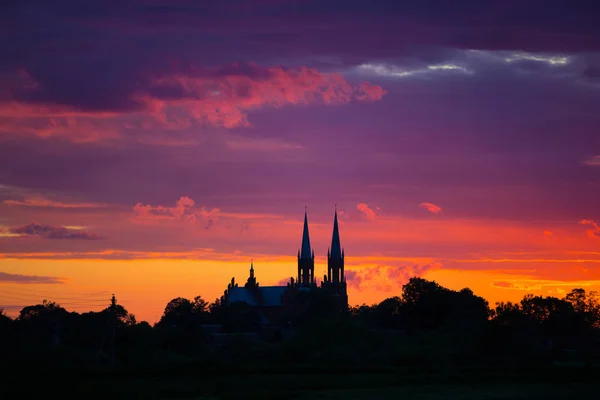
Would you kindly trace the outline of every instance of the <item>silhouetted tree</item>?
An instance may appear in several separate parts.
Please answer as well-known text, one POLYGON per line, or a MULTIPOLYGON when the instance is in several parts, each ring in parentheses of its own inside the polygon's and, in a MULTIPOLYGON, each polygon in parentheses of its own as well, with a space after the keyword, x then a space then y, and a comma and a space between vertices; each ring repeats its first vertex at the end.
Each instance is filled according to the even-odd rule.
POLYGON ((519 303, 499 302, 492 311, 487 302, 467 288, 456 291, 444 287, 433 281, 414 277, 403 286, 401 296, 393 296, 371 306, 364 304, 344 311, 325 290, 299 291, 286 299, 282 324, 292 321, 291 338, 281 331, 281 343, 262 347, 242 335, 237 347, 208 347, 203 325, 209 323, 222 324, 224 333, 251 332, 274 333, 273 326, 263 330, 261 310, 242 302, 223 304, 219 298, 209 305, 201 296, 190 299, 178 297, 169 301, 159 322, 152 328, 147 322, 140 322, 113 298, 111 305, 99 312, 69 313, 58 304, 46 300, 40 304, 24 307, 14 321, 0 311, 0 337, 3 341, 2 356, 24 366, 36 365, 46 369, 66 359, 70 365, 108 366, 115 342, 117 365, 161 365, 171 359, 193 358, 207 362, 213 357, 233 361, 273 360, 272 356, 280 353, 278 360, 367 364, 394 363, 406 365, 443 365, 448 362, 501 360, 522 362, 558 360, 561 354, 573 354, 573 350, 580 350, 591 362, 600 359, 600 306, 597 294, 580 288, 573 289, 562 298, 525 295, 519 303))
POLYGON ((208 303, 200 296, 196 296, 192 302, 188 299, 179 297, 172 300, 168 303, 158 324, 164 325, 166 324, 187 326, 185 325, 204 323, 208 320, 209 315, 208 310, 208 303))
POLYGON ((124 306, 114 303, 116 304, 112 305, 101 311, 100 313, 113 315, 116 319, 117 325, 134 326, 137 322, 135 315, 128 312, 124 306))
POLYGON ((590 330, 593 324, 593 311, 588 314, 587 309, 593 309, 594 305, 593 299, 589 303, 583 290, 577 288, 562 299, 550 296, 546 297, 526 294, 519 303, 503 302, 497 303, 491 323, 492 334, 489 342, 494 342, 496 347, 506 354, 518 354, 522 356, 536 354, 540 355, 545 354, 551 355, 553 351, 566 347, 572 347, 574 343, 578 343, 585 332, 590 330))
POLYGON ((168 323, 175 324, 183 322, 191 316, 193 309, 193 305, 191 301, 185 298, 177 297, 179 298, 172 299, 166 306, 162 317, 159 323, 162 324, 168 323))
POLYGON ((213 323, 219 324, 223 324, 224 318, 224 312, 225 306, 221 300, 221 298, 217 298, 214 302, 208 305, 209 321, 213 323))
POLYGON ((413 277, 403 286, 402 295, 402 310, 407 328, 412 329, 434 329, 451 326, 462 327, 469 326, 472 330, 474 325, 480 325, 485 323, 490 315, 489 305, 483 298, 474 295, 470 289, 463 289, 458 292, 445 288, 433 281, 429 281, 422 278, 413 277))
POLYGON ((193 300, 192 304, 193 308, 193 312, 197 314, 204 314, 208 312, 209 312, 209 303, 206 301, 200 296, 196 296, 193 300))
POLYGON ((66 324, 69 313, 57 303, 45 300, 41 304, 24 307, 20 312, 17 320, 21 333, 28 336, 30 340, 34 340, 42 343, 58 345, 60 343, 62 334, 66 328, 66 324))
POLYGON ((451 305, 451 313, 449 316, 451 322, 456 322, 464 327, 468 324, 470 329, 474 329, 475 324, 480 326, 488 321, 492 314, 488 302, 484 298, 477 296, 468 288, 464 288, 457 292, 451 291, 448 293, 449 301, 451 305))
POLYGON ((582 288, 576 288, 571 290, 571 292, 567 293, 564 299, 571 304, 575 312, 580 315, 586 328, 600 328, 600 303, 598 294, 595 290, 588 293, 582 288))
POLYGON ((396 296, 384 300, 380 303, 370 308, 367 319, 368 322, 376 327, 388 329, 399 329, 404 327, 404 303, 402 299, 396 296))
POLYGON ((554 340, 563 339, 569 336, 577 335, 582 328, 583 319, 576 314, 572 304, 569 301, 550 296, 545 297, 528 294, 521 301, 521 309, 524 315, 537 323, 546 337, 554 340))
POLYGON ((564 300, 561 300, 555 297, 549 297, 535 296, 531 294, 526 294, 520 303, 522 312, 526 316, 531 318, 536 321, 541 322, 547 321, 557 314, 565 311, 572 312, 573 308, 570 303, 564 300))
POLYGON ((523 323, 524 315, 518 303, 506 302, 498 302, 495 309, 491 313, 493 320, 500 326, 514 326, 523 323))
POLYGON ((35 305, 29 306, 24 307, 20 312, 18 319, 22 321, 34 320, 37 318, 49 318, 61 316, 66 314, 68 312, 66 310, 56 303, 47 300, 43 300, 42 304, 35 305))
POLYGON ((402 288, 402 301, 409 306, 413 306, 426 301, 437 298, 449 290, 441 286, 434 281, 429 281, 425 279, 417 277, 412 277, 402 288))
POLYGON ((184 351, 200 344, 204 341, 205 336, 201 326, 209 320, 208 303, 200 296, 196 296, 192 302, 188 299, 179 297, 171 300, 166 306, 163 315, 158 323, 156 327, 160 332, 160 342, 169 349, 180 351, 184 351))
POLYGON ((11 318, 7 316, 4 310, 5 309, 0 308, 0 324, 7 324, 11 322, 12 320, 11 318))
POLYGON ((0 309, 0 342, 1 340, 0 346, 4 346, 5 342, 10 335, 10 329, 12 328, 12 324, 13 320, 5 314, 3 309, 0 309))

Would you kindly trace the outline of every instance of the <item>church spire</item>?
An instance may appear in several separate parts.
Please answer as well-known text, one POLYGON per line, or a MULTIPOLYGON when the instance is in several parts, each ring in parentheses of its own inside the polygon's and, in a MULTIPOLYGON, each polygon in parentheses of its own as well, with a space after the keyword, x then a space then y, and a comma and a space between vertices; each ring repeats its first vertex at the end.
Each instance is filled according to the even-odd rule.
POLYGON ((249 277, 244 287, 254 289, 258 288, 258 284, 257 280, 255 276, 255 272, 253 264, 253 260, 251 258, 250 272, 249 277))
POLYGON ((334 216, 334 223, 330 255, 331 259, 337 259, 342 257, 341 244, 339 234, 338 222, 337 213, 337 204, 336 206, 334 216))
POLYGON ((299 252, 298 263, 298 284, 304 286, 314 285, 314 254, 311 250, 308 226, 307 212, 305 206, 304 224, 302 242, 301 248, 299 252))
POLYGON ((302 244, 300 254, 300 258, 305 259, 310 259, 311 257, 311 250, 309 234, 308 226, 307 213, 306 208, 305 206, 304 226, 303 231, 302 244))

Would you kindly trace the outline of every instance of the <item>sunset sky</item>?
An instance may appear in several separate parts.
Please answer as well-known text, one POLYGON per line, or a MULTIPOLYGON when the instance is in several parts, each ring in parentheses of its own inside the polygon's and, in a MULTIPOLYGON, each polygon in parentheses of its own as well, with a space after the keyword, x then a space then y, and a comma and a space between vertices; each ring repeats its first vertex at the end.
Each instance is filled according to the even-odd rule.
POLYGON ((600 28, 597 1, 521 0, 484 1, 324 0, 118 0, 9 0, 0 6, 0 308, 14 316, 24 306, 51 299, 76 312, 107 307, 111 294, 139 319, 156 322, 170 298, 202 296, 210 302, 222 294, 232 276, 244 283, 252 258, 260 285, 274 285, 296 274, 305 205, 316 256, 315 276, 323 277, 332 232, 334 205, 338 207, 351 304, 373 303, 398 294, 410 276, 418 275, 457 290, 466 286, 490 301, 517 300, 527 293, 560 296, 574 287, 600 290, 600 28))

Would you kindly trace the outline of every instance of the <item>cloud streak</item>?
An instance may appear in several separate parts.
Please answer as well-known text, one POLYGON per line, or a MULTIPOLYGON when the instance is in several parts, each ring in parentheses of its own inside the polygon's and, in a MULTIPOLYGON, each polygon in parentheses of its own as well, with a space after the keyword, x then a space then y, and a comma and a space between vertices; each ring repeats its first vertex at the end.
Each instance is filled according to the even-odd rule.
POLYGON ((527 291, 531 291, 533 290, 537 291, 542 289, 542 286, 539 284, 532 284, 516 282, 500 281, 491 281, 491 286, 495 288, 507 289, 527 291))
POLYGON ((31 224, 15 227, 8 228, 8 233, 21 236, 39 236, 46 239, 63 240, 94 240, 105 239, 102 237, 95 233, 93 233, 71 227, 45 225, 34 222, 30 223, 31 224))
POLYGON ((238 137, 233 137, 225 141, 226 145, 229 149, 242 151, 277 152, 277 151, 302 150, 306 148, 300 144, 289 143, 277 138, 260 138, 238 137))
POLYGON ((0 282, 6 283, 23 284, 64 284, 67 278, 48 276, 27 275, 17 274, 13 274, 4 272, 0 272, 0 282))
POLYGON ((403 68, 398 66, 378 64, 364 63, 355 68, 361 74, 378 76, 386 78, 391 78, 398 79, 402 78, 427 77, 434 74, 441 74, 458 73, 470 75, 474 72, 465 67, 450 63, 446 64, 441 64, 427 65, 421 68, 403 68))
POLYGON ((583 164, 590 166, 599 167, 600 167, 600 155, 598 155, 584 161, 583 164))
POLYGON ((26 197, 22 200, 4 200, 2 203, 9 206, 36 207, 58 208, 69 209, 77 209, 98 208, 107 207, 104 204, 80 202, 70 203, 59 201, 52 200, 42 196, 33 196, 29 197, 26 197))

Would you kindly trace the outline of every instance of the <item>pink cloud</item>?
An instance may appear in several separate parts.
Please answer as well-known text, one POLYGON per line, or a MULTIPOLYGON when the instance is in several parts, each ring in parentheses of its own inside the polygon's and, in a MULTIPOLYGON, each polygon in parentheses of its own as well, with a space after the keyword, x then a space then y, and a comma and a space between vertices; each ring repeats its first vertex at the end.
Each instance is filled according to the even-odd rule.
POLYGON ((377 85, 373 85, 367 82, 362 82, 364 83, 359 84, 355 91, 355 96, 358 100, 363 101, 376 101, 381 100, 383 96, 387 93, 381 86, 377 85))
POLYGON ((340 73, 323 73, 315 69, 304 67, 295 68, 271 67, 263 67, 251 64, 235 64, 226 68, 196 71, 186 74, 165 75, 154 79, 148 92, 140 94, 140 101, 145 101, 157 120, 169 127, 188 127, 192 121, 203 124, 228 128, 251 126, 247 113, 252 110, 265 107, 280 107, 288 105, 307 105, 312 104, 341 105, 353 101, 378 101, 386 92, 379 86, 365 82, 353 87, 340 73), (156 95, 165 91, 175 92, 179 95, 169 97, 156 95))
MULTIPOLYGON (((379 86, 364 82, 354 87, 339 73, 330 73, 307 67, 287 68, 279 66, 265 67, 250 63, 237 63, 232 65, 216 68, 182 68, 160 75, 147 75, 141 79, 136 91, 128 94, 127 107, 110 111, 100 110, 84 110, 58 105, 20 102, 10 99, 0 103, 0 133, 32 135, 40 137, 62 137, 77 142, 88 142, 121 138, 128 133, 158 129, 181 130, 198 125, 206 125, 226 128, 249 127, 248 112, 262 108, 318 104, 327 105, 342 105, 353 101, 368 102, 381 100, 387 92, 379 86)), ((36 93, 41 88, 26 71, 22 71, 14 80, 20 91, 36 93)))
POLYGON ((96 142, 102 140, 117 139, 121 138, 121 133, 118 124, 110 120, 105 120, 106 117, 102 115, 82 116, 62 116, 63 112, 58 110, 56 114, 52 114, 52 110, 41 110, 38 108, 31 110, 26 110, 33 114, 28 116, 28 113, 18 107, 14 110, 0 104, 0 116, 4 116, 0 122, 0 134, 13 134, 17 133, 22 135, 35 136, 42 138, 57 137, 64 138, 76 143, 81 143, 96 142), (41 114, 35 114, 38 110, 41 114))
POLYGON ((148 205, 139 202, 133 206, 133 211, 137 219, 142 221, 165 220, 176 220, 195 223, 200 222, 205 222, 205 228, 208 229, 213 225, 214 221, 219 215, 221 209, 215 208, 208 210, 203 206, 197 208, 194 200, 186 196, 182 196, 177 201, 174 207, 167 207, 160 205, 156 206, 148 205))
POLYGON ((427 202, 423 202, 419 204, 419 207, 423 208, 427 210, 436 215, 442 212, 442 208, 439 206, 432 203, 427 202))
POLYGON ((379 207, 375 207, 375 209, 374 209, 370 207, 365 203, 358 203, 356 207, 357 209, 361 214, 363 219, 370 221, 374 220, 381 210, 379 207))
POLYGON ((36 207, 61 208, 73 209, 80 208, 98 208, 105 207, 105 205, 96 203, 67 203, 59 201, 55 201, 41 196, 29 196, 31 197, 26 197, 22 200, 5 200, 1 203, 11 206, 36 207))
POLYGON ((592 166, 600 166, 600 155, 598 155, 586 160, 583 162, 585 165, 592 166))
POLYGON ((584 225, 588 225, 592 227, 592 229, 588 230, 587 233, 589 237, 596 238, 600 237, 600 224, 598 224, 598 222, 591 220, 585 219, 580 220, 580 224, 584 225))
POLYGON ((401 288, 412 277, 419 277, 423 276, 429 271, 440 268, 441 264, 437 263, 418 264, 391 266, 387 265, 379 265, 367 268, 347 270, 345 273, 349 287, 359 290, 366 290, 389 291, 401 288))
POLYGON ((34 117, 47 118, 69 118, 80 117, 111 118, 121 115, 122 113, 114 111, 109 112, 105 111, 82 111, 68 106, 52 104, 32 104, 13 101, 0 102, 0 117, 7 118, 30 118, 34 117))

